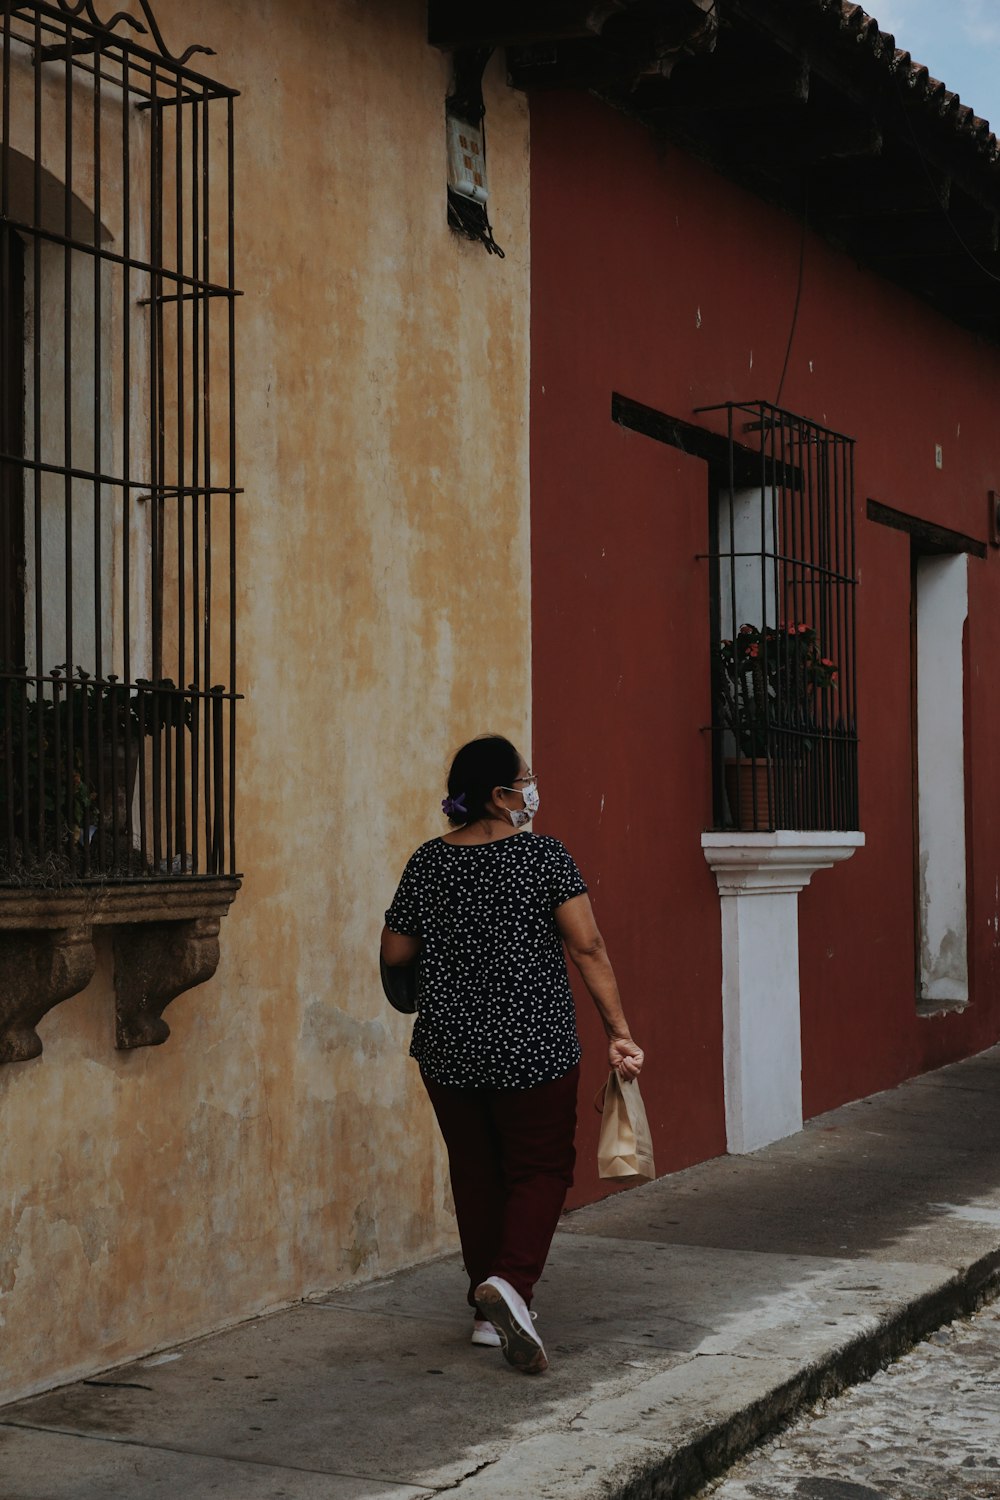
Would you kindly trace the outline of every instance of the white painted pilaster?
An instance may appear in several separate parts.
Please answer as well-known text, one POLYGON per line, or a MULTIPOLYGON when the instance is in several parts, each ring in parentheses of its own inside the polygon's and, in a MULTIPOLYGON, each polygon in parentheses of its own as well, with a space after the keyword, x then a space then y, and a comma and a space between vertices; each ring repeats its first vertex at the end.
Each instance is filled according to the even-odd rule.
POLYGON ((917 727, 920 953, 920 999, 926 1003, 966 1003, 969 998, 967 936, 967 881, 963 640, 968 611, 967 558, 966 554, 919 557, 917 565, 917 727))
POLYGON ((705 833, 701 839, 706 858, 716 876, 720 894, 722 929, 724 1058, 727 1147, 733 1155, 750 1152, 802 1129, 801 1050, 798 944, 798 895, 815 872, 849 858, 865 841, 862 833, 778 831, 767 833, 705 833))

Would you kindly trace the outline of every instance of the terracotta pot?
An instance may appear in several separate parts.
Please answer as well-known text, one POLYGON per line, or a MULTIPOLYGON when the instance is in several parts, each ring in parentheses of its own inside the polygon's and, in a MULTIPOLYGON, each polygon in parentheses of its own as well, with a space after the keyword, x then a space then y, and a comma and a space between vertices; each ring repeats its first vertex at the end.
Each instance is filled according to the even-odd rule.
POLYGON ((777 760, 762 757, 755 760, 728 758, 724 761, 725 788, 733 825, 741 831, 770 831, 774 828, 800 825, 781 821, 782 815, 796 817, 800 812, 803 787, 803 761, 799 758, 777 760))
POLYGON ((774 824, 773 805, 776 794, 773 764, 766 759, 740 760, 727 758, 724 763, 725 787, 733 824, 741 831, 769 831, 774 824))

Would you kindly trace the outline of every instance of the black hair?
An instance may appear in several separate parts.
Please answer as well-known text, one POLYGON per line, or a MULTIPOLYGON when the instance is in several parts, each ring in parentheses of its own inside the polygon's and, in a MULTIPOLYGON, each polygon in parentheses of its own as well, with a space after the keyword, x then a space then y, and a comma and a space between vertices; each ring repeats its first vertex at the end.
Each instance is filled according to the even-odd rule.
POLYGON ((483 819, 487 814, 487 807, 495 786, 511 787, 518 775, 521 759, 519 752, 511 742, 502 736, 489 734, 480 736, 464 745, 455 755, 449 772, 447 785, 449 799, 462 799, 467 812, 448 814, 449 822, 456 827, 483 819))

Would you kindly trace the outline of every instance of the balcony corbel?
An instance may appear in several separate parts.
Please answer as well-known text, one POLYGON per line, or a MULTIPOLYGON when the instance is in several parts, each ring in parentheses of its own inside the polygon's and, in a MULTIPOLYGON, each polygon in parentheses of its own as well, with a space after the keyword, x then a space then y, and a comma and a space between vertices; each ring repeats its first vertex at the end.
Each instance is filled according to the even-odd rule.
POLYGON ((0 1063, 25 1061, 43 1052, 36 1025, 52 1007, 84 989, 95 972, 94 926, 113 928, 116 1011, 116 1045, 123 1050, 162 1043, 170 1034, 161 1012, 179 994, 211 978, 220 962, 219 927, 241 884, 239 876, 138 881, 100 886, 43 889, 13 888, 0 890, 0 1063))
POLYGON ((116 1003, 116 1046, 120 1051, 163 1044, 171 1032, 162 1016, 162 1012, 176 996, 212 978, 220 959, 219 916, 205 916, 190 920, 119 926, 114 933, 114 976, 116 1003))
POLYGON ((43 1045, 36 1028, 45 1014, 57 1004, 84 989, 95 973, 96 959, 90 926, 80 925, 39 930, 24 929, 0 934, 0 1063, 26 1061, 41 1054, 43 1045))

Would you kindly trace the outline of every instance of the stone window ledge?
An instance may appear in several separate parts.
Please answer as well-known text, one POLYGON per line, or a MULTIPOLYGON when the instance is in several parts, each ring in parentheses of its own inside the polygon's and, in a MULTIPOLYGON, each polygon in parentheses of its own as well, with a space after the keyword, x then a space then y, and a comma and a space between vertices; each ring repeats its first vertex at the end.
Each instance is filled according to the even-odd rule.
POLYGON ((800 831, 783 829, 764 833, 733 831, 704 833, 701 840, 706 859, 716 876, 721 895, 737 896, 782 893, 797 894, 811 881, 812 875, 850 858, 866 842, 864 833, 841 831, 800 831))
POLYGON ((36 1026, 50 1009, 85 988, 97 967, 92 930, 99 925, 112 928, 117 1046, 121 1050, 161 1044, 170 1034, 161 1012, 178 995, 212 977, 219 963, 219 926, 241 885, 239 876, 202 878, 188 877, 60 889, 0 888, 0 1063, 25 1061, 43 1052, 36 1026))

